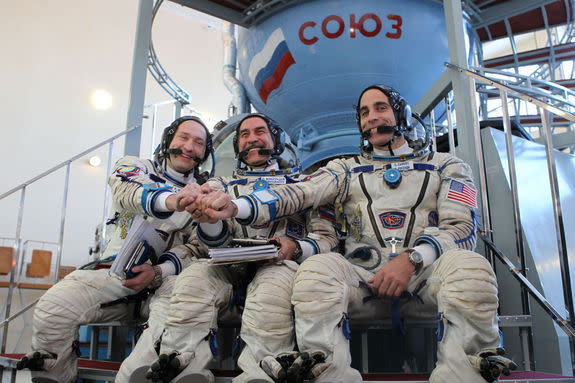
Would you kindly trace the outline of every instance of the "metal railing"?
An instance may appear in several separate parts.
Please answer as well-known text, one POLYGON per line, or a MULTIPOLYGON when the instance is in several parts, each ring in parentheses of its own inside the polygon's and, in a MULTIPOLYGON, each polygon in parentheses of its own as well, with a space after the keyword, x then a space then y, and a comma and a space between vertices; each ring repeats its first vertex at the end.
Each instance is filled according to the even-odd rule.
MULTIPOLYGON (((489 204, 487 192, 487 174, 486 165, 483 160, 483 151, 479 126, 465 126, 472 121, 467 120, 454 123, 451 111, 458 106, 450 84, 442 94, 425 95, 427 99, 434 99, 433 104, 424 108, 424 117, 429 117, 429 125, 434 127, 436 132, 447 134, 450 152, 455 154, 454 127, 457 125, 466 132, 473 128, 473 139, 475 143, 479 166, 479 197, 481 202, 483 225, 480 237, 486 245, 486 255, 490 261, 494 262, 494 256, 504 264, 518 282, 521 289, 523 315, 531 316, 528 296, 532 296, 550 317, 573 341, 575 337, 575 318, 573 313, 574 307, 564 222, 559 192, 552 139, 552 131, 549 115, 563 118, 570 124, 575 123, 575 116, 571 111, 571 102, 565 98, 550 97, 550 92, 541 92, 533 88, 533 83, 525 79, 524 84, 519 81, 512 83, 486 76, 490 70, 470 70, 446 63, 448 70, 471 77, 474 83, 473 90, 469 95, 459 95, 460 102, 468 102, 475 99, 487 86, 501 101, 509 177, 512 198, 513 220, 515 227, 515 245, 520 265, 516 266, 496 246, 492 238, 489 204), (541 117, 541 128, 549 178, 557 245, 563 288, 563 299, 565 303, 566 313, 562 315, 528 280, 526 274, 527 269, 517 186, 515 156, 513 151, 509 103, 509 98, 533 105, 541 117), (447 116, 447 126, 436 127, 433 109, 443 101, 447 116)), ((519 326, 520 338, 523 350, 525 370, 529 370, 533 359, 533 352, 531 328, 519 326)), ((543 85, 548 89, 558 89, 568 95, 573 95, 572 91, 548 82, 535 80, 539 85, 543 85)))
MULTIPOLYGON (((563 118, 571 123, 575 123, 575 115, 569 111, 554 105, 549 104, 548 99, 541 100, 528 88, 523 88, 517 85, 510 85, 472 70, 464 69, 452 64, 445 63, 449 69, 470 77, 477 82, 475 87, 479 89, 486 84, 497 90, 501 100, 503 113, 503 120, 511 188, 513 201, 514 219, 516 227, 516 246, 520 261, 520 266, 515 266, 503 253, 499 251, 487 233, 491 233, 491 225, 487 208, 488 204, 486 191, 486 168, 480 168, 480 185, 484 224, 481 237, 486 244, 509 269, 520 284, 525 294, 530 293, 561 329, 562 328, 570 337, 575 338, 575 319, 567 243, 559 190, 557 172, 549 118, 549 114, 563 118), (557 243, 563 287, 563 296, 567 313, 567 318, 563 317, 535 288, 527 279, 525 273, 526 268, 521 229, 521 219, 519 211, 519 201, 517 189, 515 157, 512 144, 511 124, 509 111, 508 96, 535 105, 538 109, 541 119, 549 178, 557 243)), ((449 138, 450 152, 454 152, 453 139, 449 138)), ((475 134, 476 145, 481 145, 480 136, 475 134)), ((451 126, 448 130, 448 135, 453 135, 453 130, 451 126)), ((479 127, 461 127, 475 130, 479 131, 479 127)), ((474 92, 468 97, 476 97, 474 92)), ((452 125, 452 121, 448 120, 448 125, 452 125)))
MULTIPOLYGON (((142 126, 134 126, 123 131, 89 148, 42 173, 37 176, 30 179, 0 195, 1 200, 15 193, 20 192, 17 221, 15 234, 14 257, 10 273, 10 278, 4 316, 6 324, 3 329, 2 340, 0 348, 0 353, 5 353, 9 326, 7 325, 11 319, 10 315, 16 272, 19 263, 23 252, 22 232, 23 216, 26 199, 26 191, 29 186, 65 167, 66 172, 64 182, 63 196, 59 232, 59 239, 57 243, 56 268, 54 279, 55 284, 58 280, 58 271, 60 267, 64 237, 70 177, 70 167, 73 162, 106 145, 109 145, 108 156, 108 164, 106 178, 110 174, 112 165, 112 157, 114 141, 123 136, 136 129, 140 129, 142 126)), ((102 221, 103 230, 105 230, 108 206, 108 186, 106 181, 105 186, 105 192, 104 207, 102 221)), ((102 235, 104 242, 105 234, 102 235)))

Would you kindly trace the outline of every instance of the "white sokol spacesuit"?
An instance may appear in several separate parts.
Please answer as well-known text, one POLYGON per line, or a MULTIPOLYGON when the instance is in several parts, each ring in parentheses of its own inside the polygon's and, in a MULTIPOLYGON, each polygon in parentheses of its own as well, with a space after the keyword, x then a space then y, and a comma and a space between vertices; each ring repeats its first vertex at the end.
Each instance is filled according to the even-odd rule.
POLYGON ((44 359, 42 366, 24 366, 32 369, 32 381, 36 383, 69 383, 75 381, 77 373, 78 343, 78 327, 84 324, 114 321, 130 322, 147 319, 147 326, 129 357, 123 362, 115 381, 119 383, 127 382, 132 370, 142 363, 151 364, 157 357, 153 345, 160 338, 172 288, 177 274, 190 263, 189 254, 194 247, 188 242, 192 232, 192 219, 188 213, 156 211, 156 201, 163 193, 172 192, 196 180, 192 174, 186 175, 177 172, 170 168, 165 169, 155 162, 127 156, 117 162, 113 173, 109 179, 113 197, 113 215, 108 223, 110 238, 103 255, 104 259, 117 254, 128 231, 135 215, 144 215, 158 229, 169 235, 169 250, 158 258, 157 263, 162 270, 163 278, 162 284, 148 295, 141 295, 135 299, 122 299, 137 294, 134 290, 124 287, 119 277, 111 274, 108 269, 94 270, 77 270, 68 275, 44 294, 36 306, 34 314, 32 348, 34 352, 27 355, 28 359, 32 359, 34 354, 44 359))
MULTIPOLYGON (((257 238, 288 237, 298 242, 303 254, 295 261, 285 260, 279 263, 266 264, 244 263, 233 265, 211 265, 201 261, 195 262, 180 274, 175 285, 162 340, 159 363, 152 367, 148 377, 155 373, 153 381, 190 382, 214 382, 214 376, 205 366, 217 354, 216 337, 219 317, 233 318, 239 314, 238 303, 242 301, 241 295, 245 294, 245 304, 241 318, 241 340, 246 343, 237 363, 243 371, 233 382, 274 382, 260 367, 259 362, 266 357, 293 351, 295 346, 294 322, 291 301, 293 279, 299 263, 315 254, 332 251, 338 243, 332 222, 321 217, 317 211, 310 211, 304 214, 294 214, 268 224, 241 226, 231 220, 224 221, 218 235, 207 235, 201 223, 197 231, 197 239, 208 247, 223 247, 233 238, 257 238), (175 372, 159 371, 171 359, 160 360, 167 355, 177 360, 175 372)), ((298 183, 295 172, 300 168, 279 168, 274 160, 271 165, 261 171, 239 171, 233 177, 217 178, 207 181, 216 190, 222 190, 234 197, 249 193, 255 189, 272 190, 281 185, 298 183)))
POLYGON ((239 207, 249 205, 251 214, 236 217, 241 224, 256 225, 312 207, 334 203, 338 223, 349 235, 345 242, 345 256, 334 253, 316 255, 302 263, 296 274, 292 299, 295 311, 297 343, 302 352, 322 351, 327 362, 316 365, 312 371, 316 382, 362 382, 361 374, 350 366, 351 360, 349 348, 349 320, 405 316, 416 317, 438 316, 438 362, 430 378, 430 382, 486 382, 478 370, 482 356, 495 354, 500 341, 497 323, 497 282, 491 267, 486 259, 473 251, 476 240, 476 193, 469 166, 452 155, 421 150, 415 152, 406 144, 392 153, 377 150, 363 156, 333 160, 302 182, 273 189, 272 193, 253 192, 236 201, 239 207), (405 293, 398 299, 383 299, 373 294, 368 282, 382 266, 411 247, 424 255, 421 270, 412 276, 405 293))

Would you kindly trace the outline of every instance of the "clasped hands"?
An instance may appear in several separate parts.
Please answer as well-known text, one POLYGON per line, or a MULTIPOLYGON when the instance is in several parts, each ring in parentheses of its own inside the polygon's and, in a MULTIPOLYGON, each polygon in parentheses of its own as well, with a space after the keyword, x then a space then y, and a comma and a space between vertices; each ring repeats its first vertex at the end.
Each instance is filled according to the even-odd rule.
POLYGON ((226 193, 222 191, 215 191, 209 184, 199 185, 195 183, 184 186, 184 188, 168 197, 166 201, 166 205, 169 210, 181 212, 186 211, 198 222, 216 223, 218 221, 233 217, 237 214, 237 208, 235 204, 231 202, 231 197, 226 193))

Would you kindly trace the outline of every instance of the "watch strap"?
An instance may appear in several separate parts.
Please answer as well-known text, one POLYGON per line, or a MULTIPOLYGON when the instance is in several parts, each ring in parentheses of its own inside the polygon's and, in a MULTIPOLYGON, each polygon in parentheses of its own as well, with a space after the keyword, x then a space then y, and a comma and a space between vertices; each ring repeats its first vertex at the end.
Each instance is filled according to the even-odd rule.
POLYGON ((419 274, 423 266, 423 259, 420 253, 418 252, 414 249, 411 248, 404 251, 409 254, 409 260, 411 264, 415 267, 414 274, 415 275, 419 274), (417 253, 419 256, 419 262, 416 262, 413 258, 413 253, 417 253))
POLYGON ((152 281, 149 286, 151 289, 155 289, 159 288, 162 284, 163 281, 162 276, 162 270, 158 265, 154 265, 156 266, 153 266, 154 275, 154 279, 152 281))

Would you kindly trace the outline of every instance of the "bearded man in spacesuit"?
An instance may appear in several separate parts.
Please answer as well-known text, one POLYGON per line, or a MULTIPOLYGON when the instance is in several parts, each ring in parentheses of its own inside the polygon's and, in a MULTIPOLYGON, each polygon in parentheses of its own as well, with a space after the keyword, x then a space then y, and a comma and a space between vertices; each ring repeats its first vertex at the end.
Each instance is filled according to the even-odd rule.
POLYGON ((133 351, 122 364, 115 381, 119 383, 126 382, 134 369, 144 363, 149 364, 158 358, 153 345, 160 337, 171 292, 177 274, 190 263, 188 247, 188 241, 192 233, 192 217, 183 209, 193 198, 193 191, 201 176, 197 168, 212 154, 211 136, 205 125, 199 118, 190 116, 178 118, 164 130, 161 143, 153 161, 127 156, 117 161, 113 172, 109 179, 113 200, 112 215, 107 223, 110 236, 102 258, 109 260, 118 253, 136 215, 144 216, 158 230, 164 233, 170 250, 160 255, 155 262, 142 264, 131 269, 136 275, 132 278, 122 280, 107 269, 93 270, 76 270, 44 293, 34 309, 32 351, 18 363, 18 369, 28 368, 32 370, 32 381, 36 383, 70 383, 76 380, 79 351, 78 336, 78 327, 85 324, 118 321, 127 322, 147 318, 147 324, 133 351))
MULTIPOLYGON (((197 233, 198 240, 206 247, 227 247, 232 238, 273 238, 280 246, 278 258, 272 263, 243 263, 231 265, 211 265, 204 262, 194 262, 177 278, 164 332, 159 359, 148 371, 147 378, 155 382, 214 382, 214 376, 205 366, 218 353, 216 339, 219 318, 240 312, 243 304, 242 296, 246 297, 242 315, 241 340, 246 343, 237 363, 243 371, 233 382, 275 382, 282 368, 262 370, 259 363, 265 358, 282 353, 291 354, 295 346, 295 335, 291 299, 293 279, 299 263, 320 253, 332 251, 338 244, 333 223, 320 217, 316 210, 303 214, 294 214, 268 224, 241 226, 231 220, 200 224, 197 233)), ((293 163, 287 163, 280 157, 285 147, 285 133, 274 121, 264 115, 255 113, 243 118, 236 129, 234 140, 234 150, 238 161, 233 177, 214 178, 203 185, 203 189, 218 190, 235 198, 255 190, 268 191, 285 184, 296 185, 300 168, 293 163)))
POLYGON ((429 150, 430 134, 415 137, 410 107, 397 91, 384 85, 375 85, 364 89, 358 100, 356 114, 361 136, 361 156, 334 160, 310 176, 308 181, 277 188, 264 195, 257 190, 232 202, 226 194, 212 195, 189 206, 188 210, 203 209, 204 219, 219 219, 235 216, 238 222, 249 225, 260 224, 314 206, 333 203, 340 229, 348 234, 345 244, 345 256, 334 253, 317 255, 305 261, 296 272, 292 301, 295 313, 297 342, 302 354, 287 370, 288 381, 311 379, 316 382, 362 382, 361 374, 351 367, 349 319, 357 319, 391 317, 394 327, 401 328, 401 316, 420 317, 438 316, 438 361, 429 382, 455 382, 480 383, 496 381, 501 372, 508 374, 516 365, 502 356, 497 321, 497 282, 491 266, 484 257, 472 251, 476 245, 477 209, 476 191, 469 166, 454 156, 429 150))

